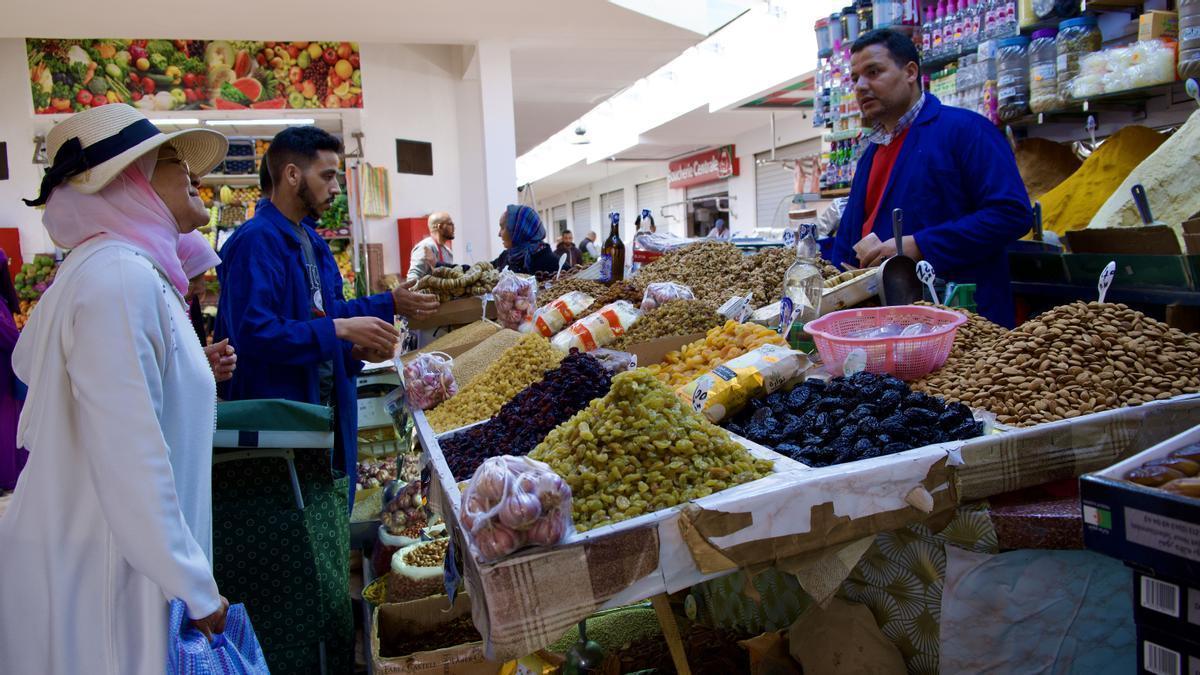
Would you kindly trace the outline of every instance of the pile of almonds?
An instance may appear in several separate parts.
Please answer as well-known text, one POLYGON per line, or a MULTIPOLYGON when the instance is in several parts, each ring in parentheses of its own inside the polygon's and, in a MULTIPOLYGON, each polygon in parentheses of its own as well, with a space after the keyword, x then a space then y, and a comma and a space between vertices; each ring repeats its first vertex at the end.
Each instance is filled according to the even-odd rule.
POLYGON ((1200 336, 1184 333, 1122 304, 1076 303, 1058 307, 1028 322, 986 347, 968 353, 916 384, 916 388, 996 413, 1000 422, 1016 426, 1027 426, 1163 399, 1200 390, 1200 336))

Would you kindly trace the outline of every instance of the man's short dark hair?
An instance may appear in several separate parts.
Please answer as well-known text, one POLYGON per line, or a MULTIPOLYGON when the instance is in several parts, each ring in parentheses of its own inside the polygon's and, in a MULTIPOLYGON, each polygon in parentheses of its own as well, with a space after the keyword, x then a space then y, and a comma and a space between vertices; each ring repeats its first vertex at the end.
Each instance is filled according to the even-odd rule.
POLYGON ((284 168, 289 163, 305 168, 308 163, 317 158, 319 151, 341 152, 343 147, 342 142, 335 136, 315 126, 293 126, 283 130, 274 137, 266 154, 271 178, 281 176, 284 168))
POLYGON ((883 45, 891 55, 894 61, 900 68, 904 68, 909 62, 916 63, 920 68, 920 56, 915 45, 907 35, 887 28, 868 31, 855 40, 851 47, 851 53, 857 53, 873 45, 883 45))
POLYGON ((263 196, 265 197, 269 196, 273 189, 273 182, 270 174, 268 157, 264 156, 260 163, 259 177, 260 181, 260 189, 263 196))

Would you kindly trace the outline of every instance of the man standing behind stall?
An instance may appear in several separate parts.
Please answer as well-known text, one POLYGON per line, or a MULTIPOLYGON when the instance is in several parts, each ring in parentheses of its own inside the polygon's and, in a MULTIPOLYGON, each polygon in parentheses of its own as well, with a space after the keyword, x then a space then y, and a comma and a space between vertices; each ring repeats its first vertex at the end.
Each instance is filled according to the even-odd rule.
POLYGON ((408 286, 348 302, 343 299, 343 283, 330 248, 311 226, 327 210, 341 190, 337 179, 341 141, 315 126, 288 127, 274 138, 265 159, 274 189, 249 221, 240 226, 221 249, 222 264, 218 267, 220 290, 216 334, 219 340, 227 337, 239 356, 238 371, 219 391, 228 400, 279 398, 334 407, 337 440, 334 466, 353 476, 356 463, 357 400, 355 378, 365 360, 376 362, 391 359, 398 339, 393 316, 422 317, 431 314, 439 304, 434 297, 409 291, 408 286))
POLYGON ((406 278, 414 282, 429 274, 440 264, 454 264, 454 255, 448 244, 455 238, 455 225, 450 215, 444 212, 435 212, 428 217, 429 236, 418 242, 411 251, 409 267, 406 278))
POLYGON ((876 266, 896 252, 892 226, 894 209, 903 209, 904 255, 931 263, 940 277, 960 283, 977 283, 975 298, 980 313, 998 324, 1012 326, 1015 320, 1005 247, 1031 229, 1032 215, 1029 199, 1018 172, 1013 152, 997 128, 980 114, 943 105, 935 96, 921 91, 919 56, 910 38, 887 29, 865 32, 851 47, 851 73, 855 94, 869 129, 866 138, 869 144, 857 165, 849 199, 842 214, 833 252, 834 265, 876 266))

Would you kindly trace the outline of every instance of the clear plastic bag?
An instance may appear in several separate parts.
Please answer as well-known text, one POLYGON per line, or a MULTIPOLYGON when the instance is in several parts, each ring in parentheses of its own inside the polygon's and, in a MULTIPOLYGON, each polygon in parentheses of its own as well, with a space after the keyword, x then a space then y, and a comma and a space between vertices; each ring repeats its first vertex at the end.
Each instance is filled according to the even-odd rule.
POLYGON ((653 310, 671 300, 684 299, 694 299, 694 295, 690 287, 672 282, 657 282, 649 284, 646 288, 641 305, 641 310, 644 312, 653 310))
POLYGON ((571 490, 567 483, 547 465, 527 457, 505 456, 488 458, 477 470, 462 495, 461 518, 470 547, 479 561, 486 562, 497 560, 527 546, 553 546, 565 541, 573 532, 571 490))
POLYGON ((505 269, 501 274, 498 282, 492 291, 497 311, 497 321, 506 328, 519 331, 523 325, 531 324, 536 306, 537 281, 533 276, 523 275, 505 269))
POLYGON ((418 479, 407 484, 391 499, 386 501, 381 514, 381 523, 390 535, 412 539, 419 538, 421 529, 429 525, 429 518, 425 507, 427 503, 427 492, 422 480, 418 479))
POLYGON ((627 301, 618 301, 604 306, 598 311, 574 323, 566 330, 561 332, 552 339, 552 346, 567 354, 573 348, 583 352, 589 352, 608 345, 623 335, 641 316, 642 312, 627 301))
POLYGON ((663 232, 661 233, 644 230, 638 232, 634 238, 632 248, 632 262, 639 267, 654 261, 670 250, 702 240, 682 237, 663 232))
POLYGON ((403 377, 407 397, 410 405, 423 411, 431 409, 457 393, 457 386, 452 372, 453 358, 443 352, 432 352, 419 355, 404 366, 403 377))
POLYGON ((594 298, 586 293, 579 291, 572 291, 558 298, 535 312, 533 320, 534 328, 542 335, 547 338, 551 338, 565 327, 575 321, 578 315, 592 305, 594 298))

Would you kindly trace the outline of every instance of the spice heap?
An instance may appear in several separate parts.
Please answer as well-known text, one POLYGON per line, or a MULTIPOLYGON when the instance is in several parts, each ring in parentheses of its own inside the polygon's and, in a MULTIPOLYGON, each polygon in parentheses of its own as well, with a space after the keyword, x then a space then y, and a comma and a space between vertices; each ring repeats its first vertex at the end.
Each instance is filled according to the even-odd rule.
POLYGON ((771 463, 753 458, 747 450, 696 412, 684 406, 678 397, 644 368, 615 375, 610 392, 555 429, 529 456, 547 463, 566 480, 572 490, 574 525, 581 532, 697 499, 770 474, 771 463))
POLYGON ((478 344, 455 358, 451 367, 451 371, 460 390, 469 384, 479 375, 495 362, 498 354, 502 354, 520 342, 523 336, 516 331, 501 328, 478 344))
POLYGON ((532 334, 523 337, 512 347, 505 351, 477 377, 461 388, 458 394, 444 402, 428 413, 428 422, 438 434, 490 417, 499 411, 503 405, 524 388, 543 377, 545 371, 557 366, 564 355, 552 347, 548 341, 538 335, 532 334))
POLYGON ((1015 152, 1019 173, 1026 187, 1030 200, 1035 201, 1067 179, 1081 167, 1081 161, 1068 145, 1042 138, 1034 137, 1019 141, 1015 152))
POLYGON ((672 388, 682 386, 719 365, 765 344, 787 345, 777 332, 756 324, 742 324, 728 320, 724 325, 709 330, 705 338, 684 346, 681 350, 668 353, 661 363, 649 366, 650 373, 672 388))
POLYGON ((579 291, 593 298, 597 298, 606 292, 610 287, 597 281, 574 278, 564 279, 552 282, 537 294, 538 307, 542 307, 573 291, 579 291))
POLYGON ((780 453, 814 467, 820 467, 887 455, 937 443, 972 438, 982 434, 982 423, 976 422, 970 409, 961 404, 946 405, 941 399, 912 391, 900 379, 863 372, 852 376, 836 378, 827 383, 813 378, 787 392, 777 392, 764 398, 753 399, 745 410, 723 426, 731 431, 774 449, 780 453))
POLYGON ((700 300, 689 299, 669 301, 655 309, 644 314, 641 318, 629 331, 610 346, 613 349, 622 350, 631 345, 667 337, 705 332, 724 323, 724 318, 716 312, 710 304, 700 300))
POLYGON ((1067 179, 1041 197, 1045 230, 1062 235, 1070 231, 1085 228, 1109 198, 1136 167, 1166 141, 1166 136, 1146 127, 1133 125, 1123 128, 1111 136, 1085 160, 1079 169, 1067 179))
MULTIPOLYGON (((641 269, 636 276, 637 283, 644 285, 652 282, 671 281, 690 287, 696 298, 718 306, 735 293, 746 293, 750 290, 741 274, 746 258, 735 245, 727 242, 704 241, 671 250, 641 269)), ((779 277, 782 281, 782 272, 779 277)))
POLYGON ((422 349, 404 354, 401 358, 402 362, 407 363, 422 353, 443 352, 471 344, 477 344, 500 331, 501 327, 496 323, 485 320, 480 320, 450 332, 432 341, 422 349))
POLYGON ((609 389, 612 375, 593 357, 573 351, 558 367, 545 373, 543 378, 521 391, 487 422, 440 441, 442 451, 456 480, 468 480, 486 458, 501 455, 525 455, 544 439, 551 430, 585 407, 591 400, 604 395, 609 389))
POLYGON ((1149 402, 1200 390, 1200 337, 1172 328, 1124 305, 1079 302, 1058 307, 1020 326, 989 347, 975 352, 971 368, 944 374, 939 370, 920 383, 923 388, 949 399, 995 412, 1002 423, 1023 426, 1075 417, 1085 414, 1149 402))
POLYGON ((474 264, 466 273, 459 266, 434 268, 429 275, 421 278, 413 290, 431 292, 437 296, 440 302, 447 302, 457 298, 481 295, 490 291, 499 279, 499 274, 488 261, 474 264))

